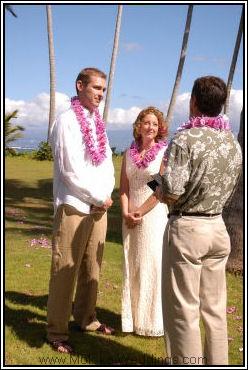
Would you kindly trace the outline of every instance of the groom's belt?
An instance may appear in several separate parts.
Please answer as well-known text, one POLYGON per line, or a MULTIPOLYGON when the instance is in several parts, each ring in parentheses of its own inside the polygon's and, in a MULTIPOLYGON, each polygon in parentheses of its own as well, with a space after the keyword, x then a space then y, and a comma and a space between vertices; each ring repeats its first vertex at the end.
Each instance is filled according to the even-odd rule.
POLYGON ((212 217, 217 216, 222 214, 220 213, 208 213, 192 212, 185 212, 176 211, 172 212, 168 214, 168 219, 171 216, 191 216, 208 217, 212 217))

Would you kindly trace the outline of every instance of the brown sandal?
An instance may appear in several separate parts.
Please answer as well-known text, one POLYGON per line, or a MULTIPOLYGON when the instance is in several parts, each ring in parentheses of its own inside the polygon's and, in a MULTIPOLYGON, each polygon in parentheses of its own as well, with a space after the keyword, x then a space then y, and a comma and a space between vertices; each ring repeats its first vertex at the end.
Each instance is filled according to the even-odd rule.
POLYGON ((61 353, 69 354, 73 354, 73 349, 69 343, 67 342, 69 341, 56 340, 52 340, 54 341, 47 341, 48 343, 52 348, 54 350, 61 353))
POLYGON ((101 324, 96 330, 98 332, 105 335, 112 335, 116 332, 115 331, 114 329, 110 327, 105 324, 101 324))

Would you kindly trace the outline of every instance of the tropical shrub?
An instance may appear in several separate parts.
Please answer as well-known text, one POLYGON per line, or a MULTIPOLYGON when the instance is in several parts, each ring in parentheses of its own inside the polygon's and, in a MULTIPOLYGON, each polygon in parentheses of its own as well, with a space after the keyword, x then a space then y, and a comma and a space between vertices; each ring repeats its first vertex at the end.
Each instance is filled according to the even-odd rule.
POLYGON ((51 161, 53 160, 52 149, 49 143, 44 141, 41 141, 38 147, 38 149, 34 154, 34 159, 42 161, 45 160, 51 161))

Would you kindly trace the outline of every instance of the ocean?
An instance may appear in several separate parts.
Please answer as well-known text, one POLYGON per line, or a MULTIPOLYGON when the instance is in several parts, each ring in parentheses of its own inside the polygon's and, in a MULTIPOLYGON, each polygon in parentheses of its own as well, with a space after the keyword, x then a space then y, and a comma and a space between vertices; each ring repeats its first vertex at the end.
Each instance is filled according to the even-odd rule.
MULTIPOLYGON (((15 148, 19 152, 37 150, 38 146, 41 141, 46 141, 46 137, 47 133, 43 131, 32 130, 34 131, 28 130, 23 131, 23 138, 17 140, 12 144, 12 148, 15 148)), ((109 140, 111 148, 115 148, 115 153, 120 153, 126 150, 130 145, 133 140, 132 128, 127 130, 123 129, 109 130, 107 128, 107 133, 109 140)), ((171 137, 176 130, 174 127, 171 127, 170 134, 168 139, 169 141, 171 137)), ((238 132, 234 132, 235 136, 237 136, 238 132)))
MULTIPOLYGON (((19 152, 37 150, 38 146, 41 141, 46 141, 46 133, 36 132, 28 132, 24 131, 23 135, 24 137, 13 142, 12 148, 14 148, 19 152)), ((122 153, 125 149, 129 147, 133 139, 132 130, 107 130, 107 134, 109 139, 110 147, 115 149, 115 153, 122 153)))

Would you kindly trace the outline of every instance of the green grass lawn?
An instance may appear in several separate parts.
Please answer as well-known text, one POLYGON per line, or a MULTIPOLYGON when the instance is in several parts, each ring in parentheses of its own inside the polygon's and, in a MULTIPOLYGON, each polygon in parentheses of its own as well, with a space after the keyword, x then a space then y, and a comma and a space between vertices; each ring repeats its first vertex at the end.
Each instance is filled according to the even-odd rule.
MULTIPOLYGON (((50 248, 53 212, 52 203, 52 162, 39 162, 28 158, 18 157, 6 158, 5 205, 6 234, 5 273, 5 321, 6 325, 5 334, 5 365, 84 365, 88 364, 109 365, 161 365, 161 358, 165 357, 163 338, 150 338, 121 333, 121 306, 122 262, 121 227, 121 220, 118 193, 121 158, 115 156, 116 180, 116 187, 113 195, 114 203, 109 213, 109 225, 99 288, 97 307, 97 314, 100 320, 116 328, 116 335, 109 337, 93 333, 82 333, 76 330, 72 321, 70 325, 70 339, 76 351, 75 356, 61 355, 55 352, 44 342, 46 323, 46 307, 51 254, 50 248)), ((227 274, 228 288, 228 303, 229 311, 228 318, 230 351, 229 352, 229 362, 233 365, 243 365, 243 359, 243 301, 243 281, 241 276, 227 274)))

